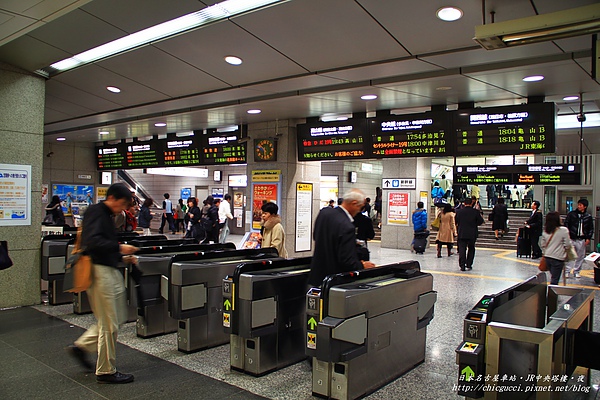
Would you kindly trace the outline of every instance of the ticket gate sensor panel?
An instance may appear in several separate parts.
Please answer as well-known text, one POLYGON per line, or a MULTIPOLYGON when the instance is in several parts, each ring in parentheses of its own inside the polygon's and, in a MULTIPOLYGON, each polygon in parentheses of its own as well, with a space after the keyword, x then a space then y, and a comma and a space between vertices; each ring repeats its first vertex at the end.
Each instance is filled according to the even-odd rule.
POLYGON ((66 259, 68 244, 75 240, 76 234, 59 234, 57 235, 47 235, 42 238, 41 249, 41 279, 48 281, 48 300, 50 305, 67 304, 73 302, 73 295, 70 293, 65 293, 63 285, 66 259))
POLYGON ((312 388, 314 396, 338 399, 355 399, 369 394, 400 376, 424 361, 426 342, 426 328, 432 319, 437 294, 433 289, 433 278, 431 274, 421 272, 419 262, 409 261, 366 270, 348 272, 325 277, 321 291, 311 289, 307 295, 307 316, 314 315, 315 308, 322 318, 316 325, 307 319, 306 354, 313 357, 312 388))
POLYGON ((169 312, 172 317, 180 320, 178 327, 178 350, 188 353, 223 344, 228 342, 230 336, 223 332, 222 281, 226 276, 232 274, 236 266, 240 263, 262 259, 279 258, 276 248, 266 248, 264 249, 249 249, 220 251, 197 255, 178 255, 173 258, 169 270, 169 278, 168 295, 169 312))
POLYGON ((162 289, 163 276, 168 275, 169 266, 174 255, 179 254, 192 254, 198 252, 225 250, 235 250, 235 244, 190 244, 186 242, 165 240, 152 240, 143 244, 153 243, 153 246, 143 247, 136 253, 138 263, 136 267, 130 266, 127 270, 127 281, 128 300, 135 308, 136 333, 138 337, 148 338, 177 331, 177 319, 172 318, 168 312, 167 291, 162 289))
POLYGON ((311 257, 291 259, 269 260, 239 264, 234 273, 223 280, 223 324, 226 333, 230 333, 230 352, 231 368, 254 376, 260 376, 300 361, 306 358, 304 351, 304 330, 303 326, 305 294, 310 267, 311 257))

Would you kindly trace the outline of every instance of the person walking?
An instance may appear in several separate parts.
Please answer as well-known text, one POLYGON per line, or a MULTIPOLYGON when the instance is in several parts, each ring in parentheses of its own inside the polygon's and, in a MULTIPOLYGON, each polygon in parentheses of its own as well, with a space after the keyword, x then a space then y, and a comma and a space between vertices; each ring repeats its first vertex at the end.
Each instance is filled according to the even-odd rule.
POLYGON ((589 203, 587 199, 579 199, 577 205, 577 209, 568 213, 563 225, 568 229, 570 238, 577 254, 577 259, 569 262, 566 267, 566 271, 565 276, 568 277, 571 272, 575 278, 580 278, 580 273, 586 253, 586 247, 592 238, 594 229, 592 216, 587 211, 589 203))
POLYGON ((356 228, 356 236, 357 250, 359 257, 361 261, 370 261, 370 252, 368 248, 368 241, 373 239, 375 236, 375 232, 373 227, 373 223, 372 219, 365 215, 367 210, 366 204, 362 212, 357 213, 354 217, 354 224, 356 228))
POLYGON ((431 194, 433 200, 433 204, 435 205, 442 204, 444 196, 445 196, 445 192, 441 187, 438 181, 435 181, 432 189, 431 194))
POLYGON ((475 245, 478 235, 478 226, 482 225, 484 222, 480 212, 472 207, 472 198, 466 198, 463 203, 465 206, 456 212, 455 221, 457 225, 458 239, 457 241, 459 254, 459 266, 461 271, 472 270, 472 267, 475 255, 475 245))
POLYGON ((487 185, 486 186, 487 206, 489 208, 490 208, 495 205, 495 198, 494 200, 495 189, 494 185, 490 184, 489 184, 487 185))
POLYGON ((184 223, 184 219, 187 208, 185 204, 183 203, 183 199, 179 199, 175 209, 175 215, 174 213, 175 221, 175 228, 176 233, 180 233, 180 229, 184 232, 186 231, 183 227, 184 223))
POLYGON ((454 254, 452 251, 454 241, 457 234, 454 209, 448 202, 444 206, 441 212, 440 219, 440 227, 436 238, 437 250, 437 258, 442 258, 441 251, 444 244, 447 248, 447 255, 450 256, 454 254))
POLYGON ((231 194, 225 194, 224 197, 219 206, 218 212, 219 224, 219 243, 226 243, 230 230, 228 220, 232 220, 233 216, 231 212, 231 207, 230 203, 231 199, 231 194))
POLYGON ((202 214, 200 209, 198 205, 196 197, 189 197, 187 200, 187 212, 184 218, 184 222, 186 229, 185 238, 193 238, 197 240, 195 241, 201 242, 206 239, 206 233, 200 221, 201 221, 202 214))
POLYGON ((134 262, 133 255, 139 248, 125 244, 119 244, 114 224, 111 216, 122 212, 128 207, 132 200, 131 192, 125 185, 118 183, 110 186, 106 194, 106 200, 88 207, 85 213, 81 236, 81 246, 92 259, 92 282, 87 292, 92 310, 97 322, 78 338, 68 349, 84 368, 89 369, 93 368, 85 353, 98 353, 95 371, 97 383, 117 384, 133 382, 135 376, 118 372, 115 364, 117 339, 119 325, 126 321, 126 295, 123 275, 119 268, 119 262, 134 262))
POLYGON ((168 227, 172 234, 175 234, 175 230, 173 214, 173 206, 170 197, 169 193, 163 193, 164 200, 162 205, 163 213, 161 223, 159 230, 159 234, 163 234, 163 229, 166 221, 168 223, 168 227))
POLYGON ((481 190, 478 185, 479 184, 474 184, 471 189, 471 195, 472 199, 474 196, 478 203, 479 202, 481 190))
POLYGON ((499 240, 500 237, 503 237, 507 230, 508 210, 503 198, 499 198, 491 213, 492 229, 494 232, 496 240, 499 240))
POLYGON ((426 243, 426 239, 425 232, 427 231, 427 227, 428 215, 423 202, 419 201, 417 204, 417 208, 413 211, 411 220, 413 225, 414 235, 413 240, 411 244, 411 249, 419 254, 423 254, 425 249, 426 243), (422 246, 418 246, 415 249, 415 241, 419 241, 424 242, 422 246))
POLYGON ((208 243, 211 241, 214 243, 218 243, 219 238, 218 233, 218 223, 219 219, 218 214, 218 209, 215 205, 213 196, 209 195, 206 199, 203 206, 202 211, 202 217, 201 221, 203 226, 206 233, 206 238, 204 243, 208 243))
POLYGON ((269 202, 261 207, 262 212, 261 216, 264 229, 262 235, 261 248, 273 247, 277 249, 279 256, 284 258, 288 258, 288 254, 285 245, 285 232, 281 223, 281 219, 278 213, 278 207, 275 203, 269 202))
POLYGON ((542 257, 542 251, 539 244, 539 240, 542 233, 543 221, 543 216, 540 210, 539 212, 540 202, 536 200, 531 204, 532 211, 531 215, 525 223, 525 227, 529 230, 529 236, 531 241, 532 247, 532 259, 536 259, 542 257))
POLYGON ((568 252, 573 245, 569 237, 569 230, 560 224, 560 214, 555 211, 547 213, 544 229, 541 240, 541 245, 548 269, 551 275, 551 279, 550 284, 554 285, 558 284, 564 267, 568 252))
POLYGON ((46 218, 44 218, 44 222, 49 225, 60 226, 64 226, 66 222, 64 214, 62 208, 60 198, 58 195, 54 195, 51 200, 51 201, 45 208, 46 214, 46 218))
POLYGON ((316 287, 320 286, 326 276, 337 273, 375 267, 375 264, 369 261, 360 261, 356 249, 356 236, 353 216, 360 212, 364 205, 366 196, 361 190, 352 189, 343 196, 342 204, 334 208, 323 208, 319 213, 315 222, 313 236, 315 243, 314 252, 311 263, 308 283, 316 287))
POLYGON ((518 189, 516 185, 514 185, 510 192, 510 197, 513 209, 514 208, 516 208, 520 201, 520 194, 518 189))
POLYGON ((143 235, 151 235, 151 231, 150 227, 151 221, 153 218, 150 209, 153 203, 153 198, 147 198, 142 205, 138 217, 138 224, 143 230, 143 235))

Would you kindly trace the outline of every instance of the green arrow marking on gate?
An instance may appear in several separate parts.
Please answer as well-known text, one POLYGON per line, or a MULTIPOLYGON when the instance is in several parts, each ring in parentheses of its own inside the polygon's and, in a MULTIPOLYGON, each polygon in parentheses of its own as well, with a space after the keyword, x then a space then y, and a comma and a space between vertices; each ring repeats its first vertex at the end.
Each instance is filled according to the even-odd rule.
POLYGON ((460 374, 465 376, 465 381, 469 381, 473 378, 475 374, 473 370, 472 370, 470 366, 466 366, 461 372, 462 373, 460 374))
POLYGON ((231 306, 231 304, 229 300, 227 298, 224 303, 224 305, 227 311, 228 310, 229 310, 231 306))
POLYGON ((312 317, 308 320, 308 324, 311 330, 314 330, 316 325, 317 325, 317 323, 315 319, 313 318, 315 317, 312 317))

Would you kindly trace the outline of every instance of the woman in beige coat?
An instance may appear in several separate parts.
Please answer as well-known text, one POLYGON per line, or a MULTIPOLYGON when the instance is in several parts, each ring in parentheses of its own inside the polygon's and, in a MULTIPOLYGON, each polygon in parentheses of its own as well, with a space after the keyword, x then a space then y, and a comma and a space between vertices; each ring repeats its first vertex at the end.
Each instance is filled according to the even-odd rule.
POLYGON ((455 221, 455 214, 453 209, 450 204, 446 203, 442 209, 441 214, 440 225, 436 240, 437 246, 437 257, 441 259, 441 250, 443 245, 447 245, 448 256, 451 256, 453 254, 452 249, 455 236, 457 236, 457 233, 455 221))
POLYGON ((264 229, 262 235, 261 248, 273 247, 276 248, 280 257, 287 258, 288 254, 285 245, 285 233, 281 223, 281 219, 277 213, 278 211, 278 206, 274 203, 270 202, 264 204, 261 209, 262 213, 261 217, 263 222, 264 229))

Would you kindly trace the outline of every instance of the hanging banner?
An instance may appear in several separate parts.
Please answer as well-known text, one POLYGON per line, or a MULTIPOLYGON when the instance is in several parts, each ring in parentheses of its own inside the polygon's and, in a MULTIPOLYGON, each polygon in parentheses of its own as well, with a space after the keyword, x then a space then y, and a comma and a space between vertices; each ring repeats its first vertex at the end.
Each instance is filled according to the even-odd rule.
POLYGON ((0 226, 23 225, 31 225, 31 165, 0 164, 0 226))
POLYGON ((312 205, 313 183, 296 183, 296 217, 295 252, 310 251, 312 247, 312 240, 311 236, 312 228, 312 205))
POLYGON ((402 225, 409 226, 409 214, 410 194, 407 192, 403 192, 389 191, 388 194, 388 204, 387 223, 394 225, 402 225))
POLYGON ((260 230, 261 226, 262 205, 268 202, 272 202, 277 204, 278 198, 278 184, 252 183, 252 229, 260 230))

